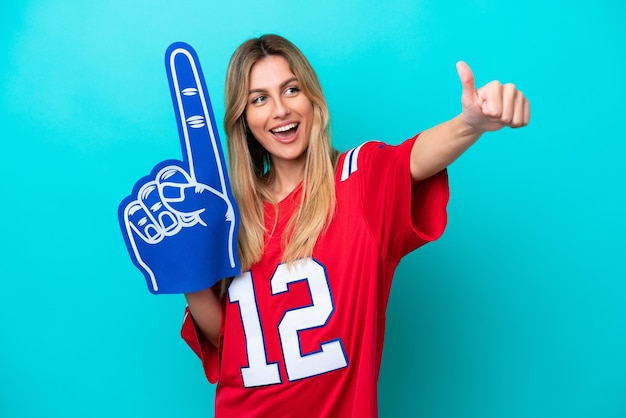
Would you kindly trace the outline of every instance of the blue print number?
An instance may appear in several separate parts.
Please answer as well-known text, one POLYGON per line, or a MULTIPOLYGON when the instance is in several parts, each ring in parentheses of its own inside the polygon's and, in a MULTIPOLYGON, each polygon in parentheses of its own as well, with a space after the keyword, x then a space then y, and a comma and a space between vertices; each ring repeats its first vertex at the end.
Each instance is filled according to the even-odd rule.
MULTIPOLYGON (((312 300, 311 305, 287 311, 278 325, 286 371, 289 381, 299 380, 346 367, 348 363, 341 340, 338 339, 321 343, 319 351, 302 355, 298 333, 303 330, 324 327, 334 311, 333 301, 324 267, 308 257, 290 268, 283 264, 279 266, 271 279, 271 287, 272 295, 277 295, 289 291, 289 284, 301 281, 307 281, 312 300)), ((241 369, 245 388, 281 383, 278 363, 268 363, 266 348, 254 291, 251 273, 247 272, 234 279, 228 290, 230 302, 239 304, 240 311, 246 339, 248 366, 241 369)))

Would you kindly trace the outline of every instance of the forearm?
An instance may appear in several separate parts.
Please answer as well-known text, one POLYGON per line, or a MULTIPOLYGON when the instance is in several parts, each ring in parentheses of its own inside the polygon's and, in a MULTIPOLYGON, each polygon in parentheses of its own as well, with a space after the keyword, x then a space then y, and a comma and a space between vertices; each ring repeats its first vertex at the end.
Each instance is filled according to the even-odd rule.
POLYGON ((212 289, 208 289, 200 291, 185 294, 186 299, 188 304, 189 310, 197 326, 204 336, 213 344, 217 346, 219 337, 222 317, 222 307, 219 299, 212 289))
POLYGON ((476 130, 464 122, 461 115, 459 115, 451 119, 422 132, 413 147, 411 154, 411 174, 414 181, 419 181, 427 178, 446 168, 473 144, 478 140, 482 133, 476 130))

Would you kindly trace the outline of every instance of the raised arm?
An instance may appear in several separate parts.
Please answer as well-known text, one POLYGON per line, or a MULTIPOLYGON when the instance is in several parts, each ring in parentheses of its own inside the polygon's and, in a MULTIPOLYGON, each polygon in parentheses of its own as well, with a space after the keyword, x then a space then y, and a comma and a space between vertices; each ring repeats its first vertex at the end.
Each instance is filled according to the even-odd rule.
POLYGON ((530 115, 530 107, 527 98, 512 84, 502 84, 497 81, 493 81, 476 90, 473 72, 465 62, 457 62, 457 69, 462 87, 462 112, 454 118, 422 132, 418 141, 416 141, 411 153, 411 174, 414 181, 419 181, 429 177, 445 168, 454 161, 486 132, 498 130, 506 126, 517 128, 525 126, 529 123, 530 115))

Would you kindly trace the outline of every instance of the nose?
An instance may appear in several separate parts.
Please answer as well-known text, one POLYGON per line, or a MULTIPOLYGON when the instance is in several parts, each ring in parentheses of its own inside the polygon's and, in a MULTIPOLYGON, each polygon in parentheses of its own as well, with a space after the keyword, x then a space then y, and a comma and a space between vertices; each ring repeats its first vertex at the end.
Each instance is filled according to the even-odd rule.
POLYGON ((277 118, 283 118, 290 114, 290 110, 287 104, 282 98, 277 98, 274 102, 274 116, 277 118))

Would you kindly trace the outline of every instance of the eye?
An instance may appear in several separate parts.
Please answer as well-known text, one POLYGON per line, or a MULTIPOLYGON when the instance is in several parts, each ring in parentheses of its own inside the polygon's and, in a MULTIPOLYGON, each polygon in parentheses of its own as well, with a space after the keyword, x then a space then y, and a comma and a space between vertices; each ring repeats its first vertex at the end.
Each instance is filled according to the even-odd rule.
POLYGON ((299 91, 300 93, 300 88, 296 86, 291 86, 286 89, 285 92, 286 95, 291 96, 296 95, 299 91))
POLYGON ((251 100, 251 104, 263 104, 266 100, 266 96, 261 96, 263 95, 255 97, 251 100))

